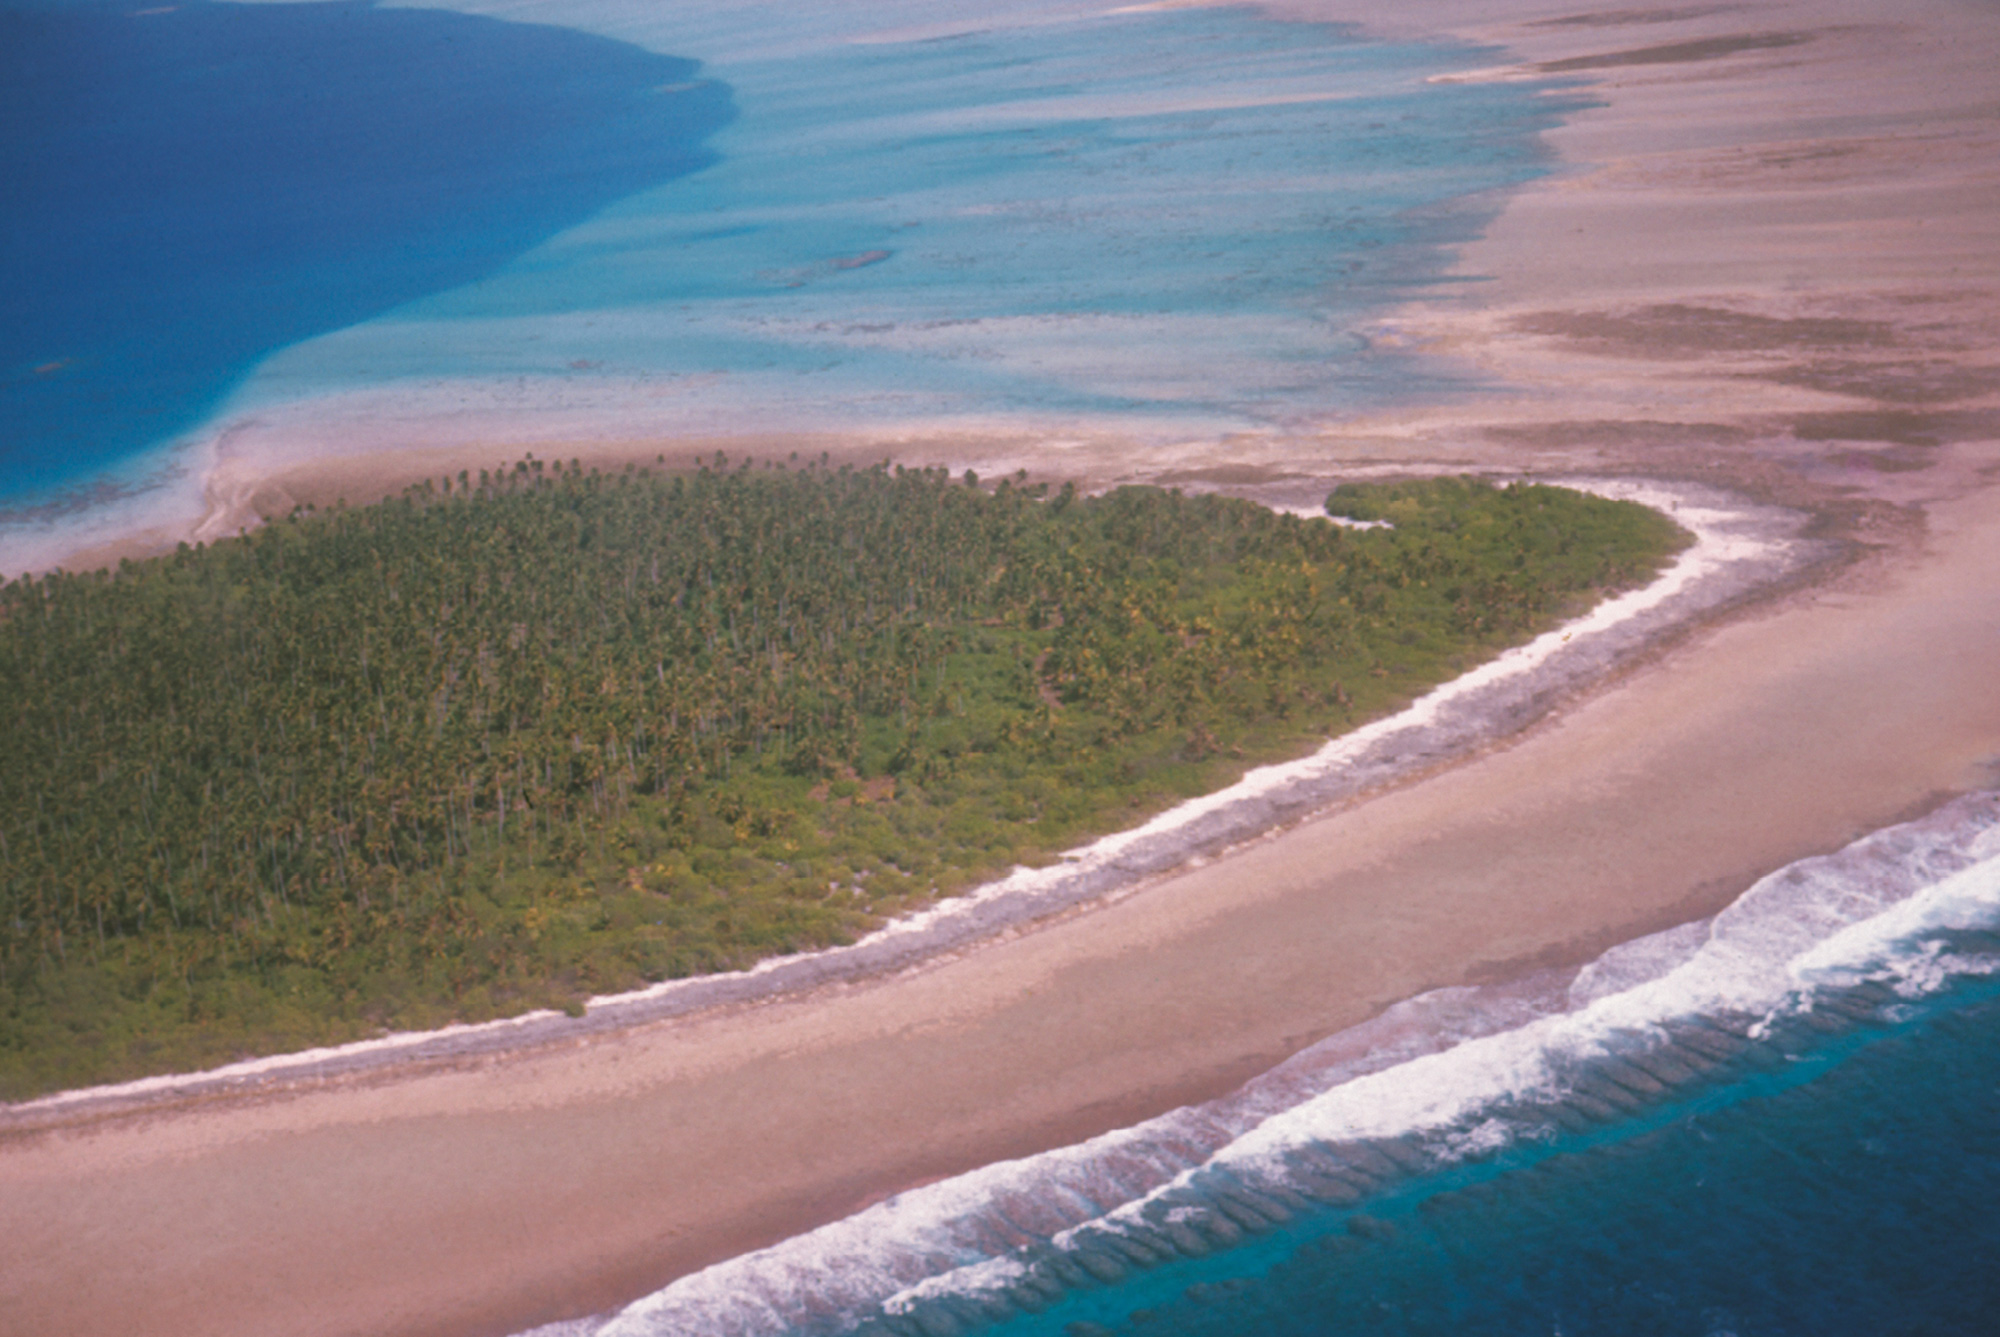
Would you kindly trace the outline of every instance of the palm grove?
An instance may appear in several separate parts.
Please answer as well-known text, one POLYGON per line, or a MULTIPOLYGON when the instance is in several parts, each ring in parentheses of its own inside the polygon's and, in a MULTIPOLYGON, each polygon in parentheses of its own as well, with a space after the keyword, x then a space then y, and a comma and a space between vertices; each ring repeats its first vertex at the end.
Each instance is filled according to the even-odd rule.
POLYGON ((1394 526, 1359 531, 1219 497, 1131 487, 1094 497, 907 469, 728 465, 720 458, 689 474, 603 474, 534 461, 423 486, 377 506, 298 514, 238 539, 102 572, 14 580, 0 594, 0 1096, 522 1008, 846 939, 901 906, 1061 849, 1390 709, 1469 662, 1657 569, 1685 536, 1650 510, 1553 488, 1453 480, 1341 487, 1328 509, 1394 526))

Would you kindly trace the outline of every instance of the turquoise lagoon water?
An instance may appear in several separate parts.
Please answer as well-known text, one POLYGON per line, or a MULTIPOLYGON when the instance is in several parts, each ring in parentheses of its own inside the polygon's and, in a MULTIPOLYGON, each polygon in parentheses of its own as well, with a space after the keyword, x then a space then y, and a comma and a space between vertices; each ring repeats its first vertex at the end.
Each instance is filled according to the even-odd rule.
POLYGON ((218 448, 284 457, 474 439, 506 445, 777 431, 1062 428, 1201 440, 1449 391, 1448 381, 1370 343, 1369 316, 1433 279, 1512 187, 1547 169, 1537 136, 1567 105, 1534 86, 1427 82, 1490 53, 1362 40, 1335 27, 1275 22, 1244 9, 1042 6, 517 3, 409 9, 351 3, 123 5, 12 0, 0 7, 0 155, 11 187, 0 273, 19 316, 0 335, 0 548, 19 548, 68 504, 149 486, 182 504, 218 448))

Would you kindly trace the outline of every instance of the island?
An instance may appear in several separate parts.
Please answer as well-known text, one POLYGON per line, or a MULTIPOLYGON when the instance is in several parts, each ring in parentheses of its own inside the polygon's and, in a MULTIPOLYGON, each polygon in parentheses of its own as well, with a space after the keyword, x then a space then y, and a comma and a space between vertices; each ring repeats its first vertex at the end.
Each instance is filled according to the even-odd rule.
POLYGON ((1095 496, 938 470, 716 459, 691 473, 604 472, 532 459, 426 484, 371 506, 298 512, 242 537, 95 572, 18 580, 0 590, 0 711, 17 743, 0 784, 0 1095, 13 1098, 548 1007, 844 941, 891 917, 1144 817, 1389 712, 1467 666, 1655 573, 1687 536, 1659 511, 1562 488, 1458 478, 1339 486, 1326 503, 1348 526, 1220 496, 1130 486, 1095 496))

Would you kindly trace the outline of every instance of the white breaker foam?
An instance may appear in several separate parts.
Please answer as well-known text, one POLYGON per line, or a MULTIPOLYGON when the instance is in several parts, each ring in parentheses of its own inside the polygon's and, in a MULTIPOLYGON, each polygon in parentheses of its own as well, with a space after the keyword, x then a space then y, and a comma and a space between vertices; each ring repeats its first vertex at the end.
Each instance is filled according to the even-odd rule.
POLYGON ((1353 1204, 1395 1180, 1640 1109, 1754 1054, 1760 1041, 1784 1031, 1838 1032, 1939 989, 1952 978, 2000 971, 2000 792, 1965 796, 1923 819, 1872 834, 1834 854, 1798 862, 1762 879, 1716 918, 1623 944, 1579 971, 1553 972, 1498 988, 1437 990, 1318 1044, 1227 1097, 1081 1143, 907 1192, 847 1219, 687 1277, 615 1314, 534 1330, 533 1337, 647 1337, 872 1331, 954 1332, 1174 1256, 1199 1256, 1285 1220, 1308 1203, 1353 1204))
MULTIPOLYGON (((894 972, 976 939, 1140 885, 1197 859, 1212 856, 1514 732, 1667 633, 1774 583, 1826 555, 1826 548, 1800 537, 1806 516, 1693 484, 1562 477, 1545 481, 1647 505, 1672 515, 1695 539, 1659 577, 1438 687, 1401 712, 1339 737, 1300 760, 1255 768, 1226 789, 1185 802, 1136 827, 1086 844, 1046 867, 1025 869, 891 923, 849 946, 768 959, 745 971, 664 982, 638 991, 591 999, 582 1018, 545 1010, 495 1022, 449 1027, 240 1062, 215 1069, 61 1093, 0 1109, 0 1123, 34 1120, 81 1105, 110 1106, 339 1075, 391 1063, 450 1059, 595 1033, 836 981, 894 972)), ((1295 504, 1282 507, 1301 513, 1324 514, 1295 504)))

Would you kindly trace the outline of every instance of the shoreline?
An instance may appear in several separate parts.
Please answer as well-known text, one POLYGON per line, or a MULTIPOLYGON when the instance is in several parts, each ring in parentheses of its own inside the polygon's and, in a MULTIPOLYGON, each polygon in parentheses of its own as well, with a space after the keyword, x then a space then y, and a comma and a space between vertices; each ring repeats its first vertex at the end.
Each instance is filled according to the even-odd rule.
MULTIPOLYGON (((1755 16, 1704 10, 1578 22, 1570 9, 1450 0, 1426 24, 1509 47, 1526 67, 1785 27, 1812 40, 1691 58, 1573 66, 1603 99, 1550 135, 1574 170, 1521 192, 1461 261, 1466 294, 1410 305, 1376 332, 1486 370, 1497 389, 1471 403, 1119 463, 1107 447, 1054 451, 1049 467, 1109 482, 1208 470, 1246 487, 1334 469, 1634 474, 1706 478, 1815 510, 1872 556, 1703 626, 1507 743, 1113 901, 902 972, 524 1052, 0 1135, 0 1226, 17 1245, 0 1271, 0 1309, 39 1332, 500 1334, 606 1310, 700 1267, 839 1217, 902 1188, 1094 1134, 1227 1091, 1310 1043, 1430 988, 1510 978, 1717 911, 1762 874, 2000 779, 2000 589, 2000 381, 1989 377, 2000 311, 1991 283, 2000 191, 1992 112, 1958 105, 1946 67, 1982 68, 2000 46, 1994 21, 1953 5, 1927 3, 1889 23, 1849 0, 1793 0, 1755 16), (1937 113, 1920 138, 1903 133, 1925 107, 1937 113)), ((1282 13, 1370 19, 1353 0, 1297 0, 1282 13)))
MULTIPOLYGON (((538 1328, 515 1337, 594 1337, 613 1332, 770 1334, 831 1331, 820 1321, 896 1314, 925 1331, 1056 1304, 1106 1320, 1139 1299, 1155 1303, 1184 1284, 1253 1279, 1273 1260, 1272 1240, 1233 1232, 1246 1203, 1278 1224, 1277 1251, 1384 1217, 1393 1227, 1455 1199, 1450 1181, 1509 1155, 1558 1169, 1603 1135, 1616 1147, 1646 1127, 1619 1116, 1619 1106, 1679 1105, 1679 1119, 1702 1119, 1720 1056, 1749 1043, 1764 1057, 1733 1068, 1735 1083, 1769 1081, 1774 1065, 1813 1085, 1822 1047, 1857 1017, 1869 1029, 1903 1026, 1935 996, 1990 972, 1990 962, 1938 953, 1938 929, 1992 924, 2000 902, 2000 791, 1979 792, 1765 876, 1718 914, 1620 944, 1580 967, 1558 965, 1498 984, 1448 987, 1419 994, 1308 1047, 1226 1095, 1077 1143, 908 1190, 853 1215, 678 1280, 616 1312, 538 1328), (1174 1230, 1206 1220, 1210 1239, 1174 1230), (1023 1240, 1022 1204, 1035 1218, 1023 1240)), ((1489 1184, 1520 1174, 1518 1162, 1489 1184)))
POLYGON ((1885 555, 1697 633, 1508 745, 1093 908, 904 971, 496 1058, 346 1078, 0 1135, 0 1214, 24 1245, 0 1281, 9 1310, 49 1330, 195 1332, 507 1333, 612 1308, 702 1266, 790 1236, 917 1184, 1132 1124, 1167 1109, 1220 1096, 1309 1044, 1427 989, 1516 978, 1721 909, 1757 876, 1993 780, 2000 709, 1984 668, 2000 650, 2000 595, 1984 578, 2000 558, 2000 516, 1991 493, 1939 510, 1931 561, 1885 555), (1940 665, 1929 685, 1960 705, 1940 712, 1928 691, 1881 700, 1858 738, 1813 723, 1853 719, 1885 678, 1907 677, 1912 660, 1940 665), (116 1300, 90 1282, 126 1259, 116 1300))

